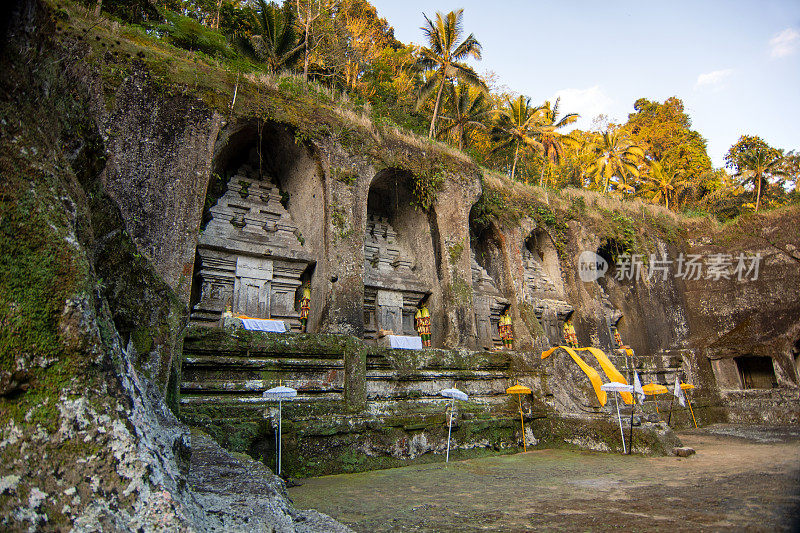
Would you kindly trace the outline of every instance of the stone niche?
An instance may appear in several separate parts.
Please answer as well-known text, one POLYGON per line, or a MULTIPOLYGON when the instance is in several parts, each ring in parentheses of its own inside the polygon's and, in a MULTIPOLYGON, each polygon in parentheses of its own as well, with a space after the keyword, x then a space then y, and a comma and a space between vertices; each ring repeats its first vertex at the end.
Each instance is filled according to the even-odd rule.
POLYGON ((300 241, 300 232, 281 202, 282 194, 269 176, 259 180, 258 159, 252 153, 249 161, 240 167, 228 180, 225 192, 210 209, 210 218, 199 239, 197 250, 197 265, 195 278, 197 301, 192 307, 191 321, 198 324, 217 325, 226 306, 230 305, 234 314, 242 314, 256 318, 271 318, 284 320, 299 328, 299 314, 296 304, 296 292, 306 271, 313 262, 300 241))
MULTIPOLYGON (((407 185, 412 175, 404 171, 387 169, 378 173, 370 186, 367 205, 367 218, 364 237, 364 318, 366 339, 376 339, 380 330, 388 330, 396 334, 415 335, 414 316, 421 301, 427 299, 432 293, 432 280, 435 275, 430 227, 425 215, 415 210, 412 205, 412 196, 407 185)), ((429 309, 433 318, 435 311, 429 299, 429 309)))
POLYGON ((557 252, 554 245, 547 234, 543 230, 534 229, 520 248, 523 270, 522 297, 523 301, 531 305, 535 314, 541 325, 549 342, 554 345, 563 344, 563 323, 566 318, 573 310, 572 306, 564 300, 564 292, 557 252))
POLYGON ((494 281, 483 267, 477 261, 474 250, 471 255, 471 264, 474 310, 479 348, 490 349, 502 346, 498 328, 500 316, 510 304, 501 294, 494 281))
POLYGON ((364 246, 365 262, 364 269, 365 299, 364 304, 365 338, 376 338, 379 329, 392 331, 396 334, 415 335, 414 318, 418 305, 430 292, 413 271, 409 253, 404 250, 397 241, 397 234, 386 218, 370 214, 367 221, 364 246))

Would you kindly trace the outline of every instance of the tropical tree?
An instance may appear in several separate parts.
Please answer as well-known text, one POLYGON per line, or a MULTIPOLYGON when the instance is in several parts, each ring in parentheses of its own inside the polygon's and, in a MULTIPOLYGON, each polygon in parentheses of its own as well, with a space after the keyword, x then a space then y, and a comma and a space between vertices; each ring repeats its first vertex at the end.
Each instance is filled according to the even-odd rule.
POLYGON ((687 183, 684 176, 680 170, 673 169, 659 161, 654 161, 650 163, 648 173, 644 176, 645 184, 645 188, 644 195, 649 197, 654 203, 659 203, 663 200, 665 207, 669 210, 671 200, 673 200, 682 192, 686 190, 687 183))
POLYGON ((775 155, 767 150, 757 149, 757 150, 743 154, 740 160, 739 170, 735 176, 741 177, 744 184, 752 183, 756 192, 756 197, 755 212, 759 210, 763 186, 768 183, 768 177, 786 176, 786 171, 781 168, 784 159, 782 155, 775 155))
POLYGON ((428 136, 433 139, 443 93, 446 85, 456 79, 466 84, 474 86, 486 91, 486 84, 464 60, 471 56, 477 59, 481 59, 481 46, 472 33, 463 41, 458 43, 463 31, 463 8, 444 15, 440 12, 436 12, 436 22, 432 21, 425 15, 426 24, 421 28, 430 47, 422 47, 416 65, 420 72, 433 72, 422 85, 418 95, 417 106, 420 107, 436 91, 436 97, 428 136))
POLYGON ((758 136, 742 135, 737 142, 728 151, 725 156, 726 166, 735 170, 734 176, 740 178, 741 183, 746 186, 752 184, 756 195, 755 212, 759 210, 763 187, 770 177, 788 176, 783 151, 770 146, 758 136))
POLYGON ((296 15, 289 3, 285 4, 282 8, 272 2, 268 3, 263 0, 258 0, 259 9, 252 19, 253 35, 249 36, 240 35, 237 39, 237 44, 240 50, 252 58, 267 64, 270 71, 274 72, 284 68, 299 59, 304 50, 304 39, 299 41, 295 28, 295 21, 296 15))
POLYGON ((624 127, 630 134, 630 141, 643 149, 649 161, 659 161, 663 165, 692 179, 698 178, 712 169, 712 164, 707 152, 707 142, 698 132, 691 129, 691 118, 685 111, 683 102, 679 98, 671 97, 662 103, 641 98, 634 103, 635 113, 629 114, 627 122, 624 127))
POLYGON ((543 151, 542 143, 534 137, 538 127, 539 113, 542 107, 530 107, 530 97, 521 95, 515 100, 507 99, 507 105, 498 111, 492 128, 491 137, 494 146, 491 152, 497 152, 505 148, 514 146, 514 157, 511 172, 511 180, 515 179, 515 173, 521 149, 531 148, 543 151))
POLYGON ((607 194, 612 177, 617 177, 622 183, 627 189, 627 180, 628 176, 639 177, 639 170, 637 165, 640 159, 644 157, 644 151, 638 146, 633 144, 627 136, 621 130, 609 130, 598 136, 592 144, 591 148, 594 153, 594 159, 587 169, 587 173, 598 183, 602 185, 603 192, 607 194))
POLYGON ((447 98, 451 112, 440 117, 447 124, 437 134, 443 136, 449 135, 456 140, 458 147, 462 150, 469 141, 471 132, 477 130, 482 130, 487 127, 482 121, 490 112, 490 107, 484 92, 475 89, 465 84, 449 85, 447 98))
POLYGON ((576 113, 570 113, 558 118, 560 98, 557 98, 553 107, 548 100, 539 110, 536 128, 532 134, 541 146, 544 160, 542 166, 539 185, 542 185, 546 166, 551 163, 560 164, 565 146, 576 146, 579 141, 572 136, 559 133, 558 130, 577 121, 580 116, 576 113))

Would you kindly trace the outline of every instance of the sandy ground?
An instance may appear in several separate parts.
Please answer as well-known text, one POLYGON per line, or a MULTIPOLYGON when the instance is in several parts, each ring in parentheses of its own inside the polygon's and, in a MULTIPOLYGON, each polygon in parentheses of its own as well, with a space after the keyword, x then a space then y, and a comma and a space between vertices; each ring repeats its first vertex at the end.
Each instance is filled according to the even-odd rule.
POLYGON ((718 426, 680 433, 683 442, 698 452, 690 458, 626 456, 594 452, 547 450, 457 462, 422 465, 387 470, 331 476, 302 480, 303 485, 289 489, 290 496, 299 508, 316 508, 361 532, 384 531, 600 531, 615 530, 650 531, 744 530, 749 531, 800 531, 800 428, 718 426))

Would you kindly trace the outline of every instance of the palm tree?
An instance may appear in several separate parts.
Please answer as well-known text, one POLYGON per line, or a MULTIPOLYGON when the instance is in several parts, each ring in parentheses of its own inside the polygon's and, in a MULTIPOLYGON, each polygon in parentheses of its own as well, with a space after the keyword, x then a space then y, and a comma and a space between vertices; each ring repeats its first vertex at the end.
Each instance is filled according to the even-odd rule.
POLYGON ((645 178, 647 180, 649 189, 652 194, 651 200, 655 202, 660 202, 662 198, 665 203, 665 208, 670 209, 670 200, 675 198, 678 193, 686 188, 687 183, 682 172, 671 168, 658 161, 650 162, 649 173, 645 178))
POLYGON ((472 33, 461 44, 456 44, 460 38, 463 30, 462 26, 463 8, 445 15, 437 11, 435 23, 423 14, 427 24, 421 28, 427 39, 430 47, 422 47, 416 65, 417 69, 423 72, 434 71, 433 75, 429 76, 420 89, 417 102, 417 107, 421 106, 436 89, 437 91, 429 133, 429 138, 433 138, 443 92, 446 84, 455 78, 464 83, 487 90, 486 85, 472 68, 462 62, 470 56, 481 59, 481 46, 472 33))
POLYGON ((618 131, 606 131, 597 139, 592 144, 591 148, 594 152, 594 160, 587 169, 587 173, 594 178, 596 182, 602 183, 604 194, 608 192, 610 179, 616 176, 627 186, 626 182, 627 176, 639 177, 639 171, 637 165, 639 159, 644 157, 644 151, 629 140, 626 135, 618 131))
POLYGON ((538 125, 540 107, 530 107, 530 97, 520 95, 517 100, 507 99, 507 106, 497 112, 491 135, 492 141, 496 143, 492 150, 493 153, 510 146, 514 145, 514 158, 511 173, 511 179, 515 179, 515 172, 519 156, 520 148, 529 147, 539 150, 543 150, 543 144, 535 138, 538 125))
POLYGON ((296 13, 287 2, 282 8, 272 2, 268 3, 263 0, 258 0, 259 10, 257 15, 252 15, 253 37, 239 36, 236 40, 240 50, 252 58, 267 64, 271 72, 275 72, 297 60, 303 53, 305 39, 299 40, 295 30, 296 13))
POLYGON ((759 211, 762 189, 762 184, 767 181, 767 176, 783 176, 788 175, 786 171, 780 167, 784 159, 783 155, 776 155, 765 149, 757 149, 748 153, 742 154, 738 172, 735 176, 742 176, 744 183, 753 182, 757 193, 755 212, 759 211))
POLYGON ((557 98, 552 108, 550 102, 546 101, 539 111, 539 122, 536 130, 532 136, 541 144, 544 156, 539 185, 542 185, 546 165, 552 163, 559 164, 562 158, 564 145, 578 145, 578 140, 569 135, 560 134, 557 130, 575 122, 580 116, 575 113, 569 113, 559 119, 558 115, 560 98, 557 98))
POLYGON ((489 114, 489 105, 484 92, 476 90, 465 84, 459 84, 456 86, 450 85, 448 91, 448 99, 451 105, 450 116, 444 115, 440 118, 448 124, 437 133, 442 136, 450 134, 457 140, 459 149, 463 150, 472 130, 487 128, 481 120, 489 114))

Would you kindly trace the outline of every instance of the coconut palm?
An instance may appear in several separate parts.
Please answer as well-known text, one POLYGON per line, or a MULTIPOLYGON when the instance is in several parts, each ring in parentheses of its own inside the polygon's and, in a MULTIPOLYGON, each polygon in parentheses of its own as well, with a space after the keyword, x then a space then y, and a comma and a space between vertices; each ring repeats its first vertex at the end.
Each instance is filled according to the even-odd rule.
POLYGON ((748 153, 742 154, 739 166, 739 172, 735 175, 742 177, 745 184, 752 182, 757 194, 756 198, 755 211, 758 212, 760 206, 760 202, 763 184, 767 181, 767 176, 784 176, 788 173, 781 168, 784 158, 782 155, 776 155, 768 150, 762 149, 757 149, 748 153))
POLYGON ((531 148, 543 151, 543 145, 535 136, 538 127, 539 113, 542 108, 530 106, 530 98, 521 95, 515 100, 507 99, 507 105, 498 111, 492 128, 491 139, 495 144, 492 150, 493 153, 514 145, 514 157, 511 172, 511 179, 515 179, 515 172, 520 153, 520 149, 531 148))
POLYGON ((482 121, 491 111, 485 93, 475 89, 465 84, 459 84, 455 86, 450 84, 448 91, 448 99, 450 106, 450 113, 446 115, 442 114, 441 118, 447 125, 437 133, 441 136, 450 135, 457 140, 459 149, 463 150, 470 137, 472 131, 487 128, 482 121))
POLYGON ((575 113, 570 113, 558 118, 560 98, 557 98, 553 107, 548 100, 540 109, 537 127, 533 134, 534 138, 541 144, 543 155, 543 162, 539 185, 542 185, 546 165, 551 163, 559 164, 563 155, 564 146, 575 146, 580 142, 571 136, 559 133, 558 130, 578 120, 579 115, 575 113))
POLYGON ((654 161, 650 163, 649 172, 644 178, 646 181, 646 188, 651 200, 656 203, 660 203, 663 199, 666 208, 670 209, 670 200, 675 200, 677 196, 687 188, 687 182, 683 173, 677 170, 673 169, 659 161, 654 161))
POLYGON ((422 47, 415 67, 423 72, 433 71, 433 75, 429 76, 420 89, 417 101, 418 108, 436 91, 436 98, 428 136, 433 139, 444 87, 454 79, 486 91, 487 87, 474 70, 463 62, 467 57, 481 58, 481 46, 472 33, 462 42, 458 43, 463 31, 462 24, 463 8, 444 15, 437 11, 435 23, 423 14, 427 23, 421 28, 429 43, 429 47, 422 47))
POLYGON ((305 39, 298 39, 295 29, 296 13, 289 4, 284 4, 283 9, 272 2, 268 3, 263 0, 258 0, 259 8, 257 15, 252 15, 253 36, 239 36, 236 43, 239 49, 247 55, 256 60, 266 63, 271 71, 274 72, 286 67, 298 59, 303 53, 305 39))
POLYGON ((603 192, 607 194, 611 178, 616 177, 621 181, 624 187, 628 188, 627 183, 628 176, 639 177, 639 171, 637 164, 639 159, 644 157, 644 151, 632 143, 625 134, 618 131, 607 131, 596 138, 591 147, 594 153, 594 160, 587 169, 587 174, 593 178, 598 184, 602 184, 603 192))

